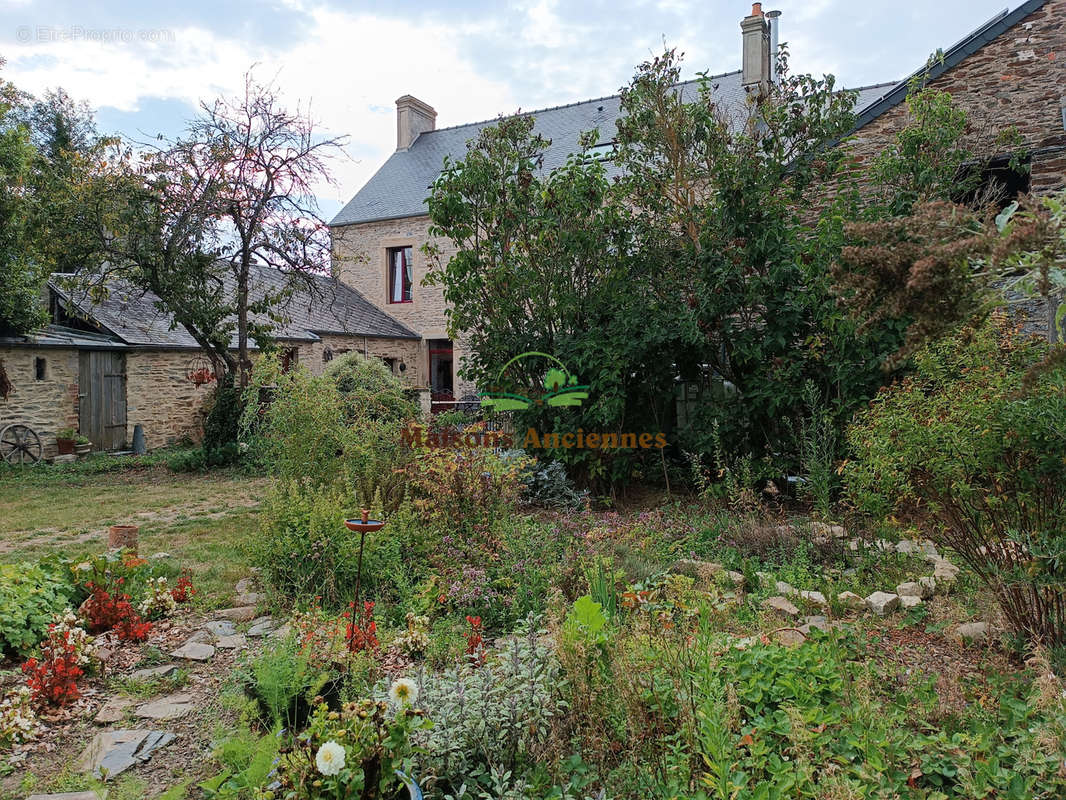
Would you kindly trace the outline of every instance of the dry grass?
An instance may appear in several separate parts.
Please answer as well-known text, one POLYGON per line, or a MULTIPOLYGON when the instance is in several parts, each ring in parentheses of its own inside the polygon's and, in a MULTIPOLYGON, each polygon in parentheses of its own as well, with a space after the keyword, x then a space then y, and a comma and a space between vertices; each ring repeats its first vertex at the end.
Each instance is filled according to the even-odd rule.
POLYGON ((162 551, 169 553, 183 568, 190 568, 210 605, 225 604, 231 600, 234 582, 248 573, 245 544, 257 531, 258 506, 268 481, 225 471, 206 474, 176 474, 159 468, 93 475, 38 473, 0 475, 0 559, 9 562, 33 560, 53 554, 75 559, 99 552, 107 547, 107 527, 118 522, 140 525, 140 553, 148 555, 162 551))

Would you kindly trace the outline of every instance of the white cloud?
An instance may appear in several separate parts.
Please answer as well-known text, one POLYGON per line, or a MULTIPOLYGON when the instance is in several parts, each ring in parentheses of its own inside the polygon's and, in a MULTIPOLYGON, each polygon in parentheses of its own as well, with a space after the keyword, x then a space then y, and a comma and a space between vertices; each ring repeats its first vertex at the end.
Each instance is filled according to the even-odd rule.
POLYGON ((172 42, 36 41, 11 50, 5 77, 34 94, 61 85, 74 97, 87 99, 93 106, 135 111, 146 99, 174 99, 193 104, 239 90, 244 72, 255 63, 259 80, 275 78, 288 105, 302 104, 330 135, 349 135, 348 156, 333 164, 338 187, 320 187, 322 201, 347 201, 395 147, 394 99, 410 93, 436 107, 440 126, 487 118, 518 106, 505 81, 478 73, 464 57, 458 44, 462 32, 453 28, 319 8, 309 10, 310 34, 281 51, 194 27, 175 29, 172 42))

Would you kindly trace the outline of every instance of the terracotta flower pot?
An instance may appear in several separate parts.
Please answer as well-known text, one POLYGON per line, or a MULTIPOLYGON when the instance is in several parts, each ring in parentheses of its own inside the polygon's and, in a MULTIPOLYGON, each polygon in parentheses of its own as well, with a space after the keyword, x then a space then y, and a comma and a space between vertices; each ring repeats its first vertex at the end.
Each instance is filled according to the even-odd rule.
POLYGON ((75 441, 72 439, 57 438, 56 442, 58 454, 63 455, 74 454, 75 441))
POLYGON ((109 527, 109 548, 114 549, 131 550, 136 554, 138 547, 138 539, 139 527, 134 525, 114 525, 109 527))

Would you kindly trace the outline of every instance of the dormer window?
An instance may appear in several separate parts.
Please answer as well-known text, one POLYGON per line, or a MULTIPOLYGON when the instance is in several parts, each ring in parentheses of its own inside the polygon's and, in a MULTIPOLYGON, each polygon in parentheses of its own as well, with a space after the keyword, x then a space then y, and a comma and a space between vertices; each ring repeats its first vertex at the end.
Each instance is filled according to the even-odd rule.
POLYGON ((412 275, 412 247, 388 248, 388 303, 411 303, 413 298, 412 291, 413 280, 412 275))

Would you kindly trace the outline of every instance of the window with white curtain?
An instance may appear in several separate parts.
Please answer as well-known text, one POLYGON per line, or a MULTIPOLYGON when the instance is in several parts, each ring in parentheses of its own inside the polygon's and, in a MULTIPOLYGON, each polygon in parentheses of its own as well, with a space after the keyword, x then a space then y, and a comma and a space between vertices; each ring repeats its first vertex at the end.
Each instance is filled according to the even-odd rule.
POLYGON ((412 302, 412 247, 403 247, 401 248, 392 248, 388 250, 388 303, 403 303, 412 302))

